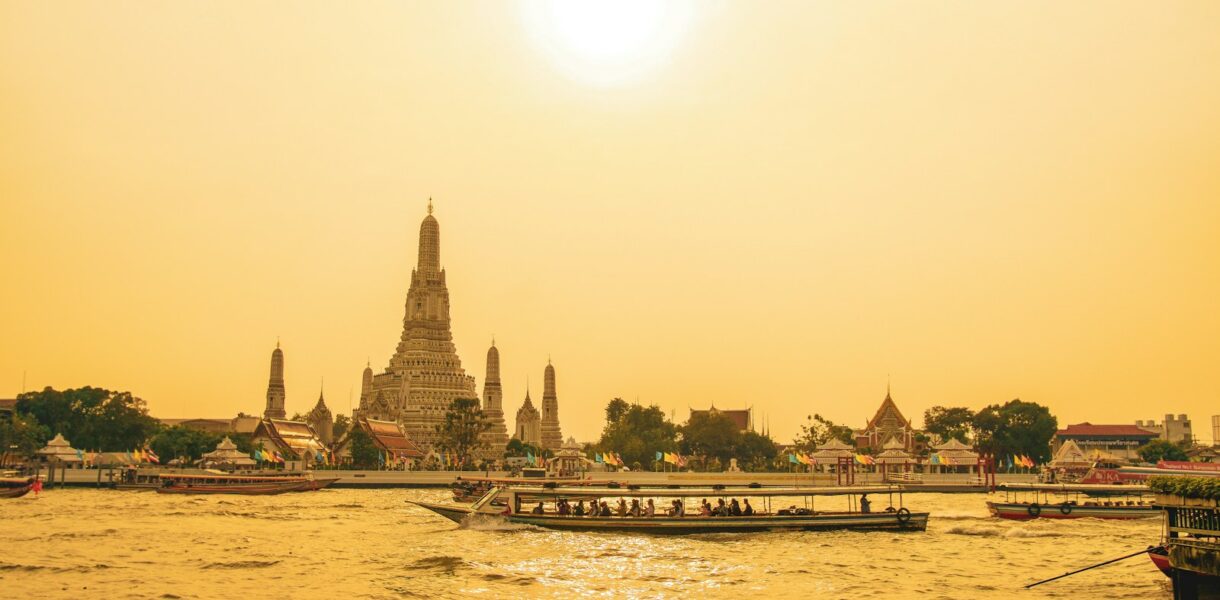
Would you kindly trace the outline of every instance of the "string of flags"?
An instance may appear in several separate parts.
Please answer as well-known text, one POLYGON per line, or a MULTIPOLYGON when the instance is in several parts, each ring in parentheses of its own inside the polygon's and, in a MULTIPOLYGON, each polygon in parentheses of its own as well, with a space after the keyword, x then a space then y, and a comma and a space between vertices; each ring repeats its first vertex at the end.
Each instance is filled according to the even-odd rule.
POLYGON ((685 467, 687 462, 685 458, 679 454, 657 451, 655 454, 656 458, 655 459, 656 461, 677 466, 678 467, 685 467))
POLYGON ((593 456, 596 463, 622 467, 626 465, 622 460, 621 456, 616 453, 611 452, 597 453, 593 456))

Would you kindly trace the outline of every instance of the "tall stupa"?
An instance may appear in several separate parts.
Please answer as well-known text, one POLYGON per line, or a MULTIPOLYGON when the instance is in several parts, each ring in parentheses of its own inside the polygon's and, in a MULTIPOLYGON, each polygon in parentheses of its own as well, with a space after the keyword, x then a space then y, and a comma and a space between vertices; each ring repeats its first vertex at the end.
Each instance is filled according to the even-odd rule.
POLYGON ((366 369, 362 382, 360 416, 401 422, 409 437, 417 443, 430 448, 437 439, 436 426, 443 422, 445 413, 454 399, 478 399, 474 377, 466 375, 453 343, 450 322, 450 307, 445 272, 440 265, 440 239, 439 226, 429 199, 428 214, 421 222, 417 266, 413 271, 406 300, 402 334, 396 350, 385 370, 370 377, 371 369, 366 369))
POLYGON ((502 390, 500 380, 500 357, 493 338, 492 344, 487 353, 486 366, 486 373, 483 390, 483 404, 482 408, 485 418, 490 422, 491 426, 482 436, 485 458, 497 459, 501 457, 509 439, 502 404, 502 390))
POLYGON ((549 360, 544 372, 544 390, 542 400, 541 427, 541 443, 543 448, 556 451, 562 447, 564 442, 561 431, 558 412, 558 403, 556 391, 555 369, 549 360))
POLYGON ((277 339, 276 348, 272 351, 269 381, 266 396, 266 404, 263 418, 286 419, 285 405, 286 395, 284 381, 284 356, 277 339))

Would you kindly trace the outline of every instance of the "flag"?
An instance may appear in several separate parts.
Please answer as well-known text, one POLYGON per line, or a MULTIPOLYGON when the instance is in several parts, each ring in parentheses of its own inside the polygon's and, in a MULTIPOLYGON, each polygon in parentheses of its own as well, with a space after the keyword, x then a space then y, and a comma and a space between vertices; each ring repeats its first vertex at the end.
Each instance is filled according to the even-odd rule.
POLYGON ((804 453, 799 453, 798 458, 802 464, 810 466, 814 464, 812 457, 804 453))
POLYGON ((789 454, 788 456, 790 464, 796 464, 799 462, 794 454, 789 454))
POLYGON ((1024 460, 1024 465, 1027 467, 1032 468, 1035 466, 1035 462, 1032 459, 1027 456, 1023 456, 1024 460))
POLYGON ((655 455, 655 461, 660 462, 667 462, 668 455, 656 450, 655 455))
POLYGON ((527 462, 532 465, 535 464, 535 457, 528 451, 527 450, 526 456, 527 462))
POLYGON ((149 461, 153 463, 159 464, 159 457, 154 451, 147 447, 145 447, 144 452, 149 461))
POLYGON ((595 453, 593 459, 594 457, 594 462, 598 464, 603 464, 603 458, 601 453, 595 453))
POLYGON ((263 458, 261 450, 256 448, 253 453, 252 456, 255 461, 262 462, 263 458))

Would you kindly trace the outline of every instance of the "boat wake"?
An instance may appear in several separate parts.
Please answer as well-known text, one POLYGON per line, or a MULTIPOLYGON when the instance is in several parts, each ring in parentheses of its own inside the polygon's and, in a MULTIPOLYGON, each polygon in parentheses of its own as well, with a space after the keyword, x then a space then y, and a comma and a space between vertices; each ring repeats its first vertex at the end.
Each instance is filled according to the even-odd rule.
POLYGON ((492 515, 475 514, 471 514, 462 519, 459 528, 480 531, 510 531, 537 530, 537 528, 526 524, 512 523, 500 517, 492 515))

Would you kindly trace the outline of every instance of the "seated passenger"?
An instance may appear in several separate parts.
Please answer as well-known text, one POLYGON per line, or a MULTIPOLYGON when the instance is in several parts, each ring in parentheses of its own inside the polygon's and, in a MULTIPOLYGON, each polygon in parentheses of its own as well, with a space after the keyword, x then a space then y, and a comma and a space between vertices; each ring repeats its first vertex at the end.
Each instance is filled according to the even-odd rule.
POLYGON ((605 500, 600 503, 600 508, 597 515, 593 516, 600 516, 607 517, 611 516, 611 510, 605 500))
POLYGON ((700 516, 711 516, 711 508, 709 503, 704 499, 701 504, 700 509, 700 516))
POLYGON ((626 516, 627 510, 627 505, 624 499, 620 498, 617 508, 617 514, 620 518, 626 516))
POLYGON ((680 517, 684 516, 684 502, 680 499, 675 499, 674 501, 675 511, 675 515, 680 517))
POLYGON ((860 513, 869 513, 871 510, 871 502, 867 498, 867 494, 862 494, 860 498, 860 513))
POLYGON ((742 511, 741 507, 736 498, 732 498, 729 508, 729 516, 742 516, 742 511))
POLYGON ((559 515, 564 516, 571 514, 571 509, 566 499, 560 499, 557 506, 559 515))
POLYGON ((584 504, 583 499, 578 501, 577 505, 573 508, 573 515, 578 516, 585 516, 585 508, 584 504))
POLYGON ((649 498, 647 501, 644 512, 644 516, 649 517, 655 516, 656 508, 653 499, 649 498))
POLYGON ((713 516, 728 516, 728 509, 723 498, 719 498, 716 506, 712 512, 713 516))
POLYGON ((531 512, 536 515, 540 515, 544 514, 543 502, 539 502, 535 508, 531 512))
POLYGON ((750 504, 748 498, 744 500, 744 507, 741 512, 745 516, 751 516, 754 514, 754 510, 750 504))
POLYGON ((641 516, 641 508, 638 499, 633 498, 631 502, 631 506, 627 514, 632 517, 637 517, 641 516))

